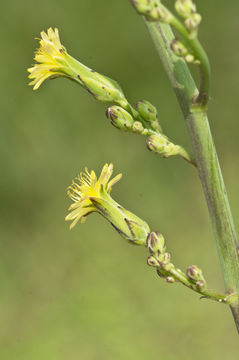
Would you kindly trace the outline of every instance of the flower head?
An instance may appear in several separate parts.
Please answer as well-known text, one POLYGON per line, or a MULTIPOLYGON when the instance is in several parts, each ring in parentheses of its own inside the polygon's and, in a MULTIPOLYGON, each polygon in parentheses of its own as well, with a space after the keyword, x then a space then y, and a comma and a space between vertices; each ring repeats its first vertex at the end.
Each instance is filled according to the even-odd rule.
POLYGON ((95 200, 103 199, 107 200, 108 196, 112 190, 112 186, 121 179, 122 175, 123 174, 119 174, 111 180, 109 181, 113 171, 113 164, 105 164, 98 180, 94 171, 88 172, 87 168, 85 168, 85 173, 81 173, 72 184, 72 185, 68 187, 68 196, 75 202, 70 206, 69 210, 74 210, 69 214, 67 215, 66 220, 74 220, 69 228, 73 228, 81 218, 81 223, 85 221, 87 215, 94 211, 98 211, 98 210, 95 204, 95 200))
POLYGON ((98 100, 104 102, 114 102, 126 107, 128 103, 122 90, 117 82, 87 67, 75 59, 67 53, 66 48, 62 45, 59 36, 58 28, 53 29, 49 28, 47 32, 41 31, 40 47, 36 51, 34 59, 37 63, 32 67, 28 69, 30 79, 33 79, 29 85, 34 85, 34 90, 38 89, 44 80, 51 77, 56 77, 63 76, 75 81, 87 90, 98 100))
POLYGON ((66 50, 60 41, 58 29, 54 28, 56 29, 48 28, 47 33, 43 31, 41 32, 40 47, 36 51, 34 59, 39 64, 36 64, 32 67, 28 69, 30 79, 35 79, 28 85, 34 85, 34 90, 38 89, 44 80, 52 76, 65 76, 70 75, 67 67, 65 62, 65 58, 66 50))
POLYGON ((68 196, 73 200, 73 204, 70 207, 71 212, 66 216, 65 220, 69 221, 73 221, 69 228, 73 228, 80 219, 83 224, 87 215, 93 212, 97 212, 104 216, 123 237, 136 244, 146 244, 147 237, 150 230, 147 224, 142 220, 132 213, 125 209, 112 199, 110 195, 113 185, 121 179, 122 175, 119 174, 110 180, 110 178, 113 172, 113 164, 105 164, 98 179, 94 171, 88 172, 86 167, 85 172, 80 174, 68 189, 68 196))

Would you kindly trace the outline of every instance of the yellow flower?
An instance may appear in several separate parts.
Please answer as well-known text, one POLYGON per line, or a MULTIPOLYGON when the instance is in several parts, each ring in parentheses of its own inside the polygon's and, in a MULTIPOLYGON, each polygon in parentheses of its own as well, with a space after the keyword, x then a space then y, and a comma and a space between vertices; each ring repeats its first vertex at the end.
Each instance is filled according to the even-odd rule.
POLYGON ((128 105, 128 103, 120 87, 117 82, 92 70, 81 63, 68 54, 65 48, 61 43, 58 30, 57 28, 54 29, 50 28, 46 32, 42 31, 41 33, 40 46, 35 55, 34 60, 38 63, 28 69, 30 79, 33 79, 29 85, 34 85, 34 90, 38 89, 44 80, 51 77, 56 77, 63 76, 71 79, 79 84, 87 90, 98 100, 104 102, 114 102, 124 107, 128 105))
POLYGON ((88 172, 87 168, 85 168, 85 173, 81 173, 76 179, 76 182, 73 181, 72 185, 68 189, 68 196, 75 202, 70 206, 69 210, 73 210, 66 218, 66 220, 74 220, 70 227, 72 229, 81 218, 81 222, 85 221, 87 215, 94 211, 98 210, 94 203, 94 199, 105 198, 107 201, 107 196, 111 191, 113 185, 121 179, 122 175, 121 173, 115 177, 110 181, 109 180, 112 174, 113 170, 113 164, 105 164, 98 180, 94 171, 88 172))
POLYGON ((146 244, 146 240, 150 230, 147 224, 142 220, 132 213, 125 209, 112 199, 110 195, 113 185, 121 179, 122 175, 120 174, 109 180, 113 172, 113 164, 105 164, 98 180, 94 171, 88 172, 86 167, 85 172, 80 174, 68 189, 68 195, 74 202, 69 209, 71 212, 66 216, 65 220, 69 221, 73 221, 69 228, 73 228, 80 219, 83 224, 87 215, 93 212, 98 212, 105 217, 122 236, 135 244, 146 244))
POLYGON ((41 32, 40 47, 35 54, 34 60, 39 63, 28 69, 30 79, 35 79, 28 85, 34 85, 34 90, 38 89, 44 80, 52 76, 70 76, 69 71, 65 63, 65 59, 66 49, 62 45, 60 41, 58 29, 56 27, 55 29, 49 28, 46 33, 43 31, 41 32))

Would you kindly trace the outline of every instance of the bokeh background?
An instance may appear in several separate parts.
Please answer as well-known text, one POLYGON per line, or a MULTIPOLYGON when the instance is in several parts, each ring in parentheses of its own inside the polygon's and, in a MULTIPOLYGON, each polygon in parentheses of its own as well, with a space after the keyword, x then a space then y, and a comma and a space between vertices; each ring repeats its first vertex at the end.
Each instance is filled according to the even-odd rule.
MULTIPOLYGON (((143 137, 119 132, 111 126, 105 116, 106 105, 98 102, 80 87, 64 79, 48 81, 35 93, 29 85, 26 70, 33 62, 33 57, 40 31, 51 26, 58 26, 63 43, 71 54, 87 65, 117 80, 133 104, 144 97, 157 105, 164 131, 176 142, 190 148, 185 125, 173 93, 142 19, 136 14, 128 0, 50 0, 32 1, 2 0, 0 4, 1 14, 1 64, 0 68, 1 114, 0 147, 1 158, 0 257, 0 358, 6 360, 53 360, 162 359, 171 360, 236 358, 238 354, 238 337, 230 311, 226 306, 205 300, 182 286, 165 284, 146 263, 147 252, 144 248, 130 246, 97 213, 90 216, 84 225, 79 225, 70 232, 64 220, 70 202, 66 195, 66 188, 74 177, 86 166, 99 172, 104 162, 114 162, 116 173, 123 172, 123 179, 114 189, 114 198, 164 234, 175 262, 184 270, 189 264, 198 264, 202 267, 211 287, 223 291, 223 282, 208 214, 199 180, 194 169, 179 158, 164 159, 147 151, 143 137)), ((203 21, 200 30, 200 37, 211 59, 213 84, 209 115, 228 191, 237 229, 239 225, 238 99, 239 85, 238 1, 211 0, 199 3, 203 21)))

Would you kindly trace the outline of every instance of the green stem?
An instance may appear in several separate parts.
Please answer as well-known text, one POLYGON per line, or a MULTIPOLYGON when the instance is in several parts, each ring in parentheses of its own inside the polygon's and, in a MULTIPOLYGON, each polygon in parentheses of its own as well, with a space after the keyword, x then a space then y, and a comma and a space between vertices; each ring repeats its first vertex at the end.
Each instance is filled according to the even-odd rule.
POLYGON ((227 296, 227 294, 219 293, 211 289, 206 288, 204 289, 197 288, 196 284, 189 280, 185 274, 179 269, 176 269, 174 266, 169 272, 172 276, 184 285, 194 291, 200 294, 205 298, 207 298, 221 303, 230 304, 234 302, 236 300, 238 300, 238 295, 234 294, 227 296))
MULTIPOLYGON (((239 270, 238 245, 233 221, 222 175, 206 114, 202 107, 193 107, 192 101, 198 93, 197 89, 191 75, 185 62, 174 55, 170 49, 170 45, 174 37, 169 25, 150 22, 146 21, 149 30, 169 78, 177 97, 185 119, 192 144, 199 175, 207 202, 215 236, 218 251, 225 283, 226 291, 229 294, 235 293, 239 294, 239 270)), ((237 328, 239 333, 239 301, 236 299, 231 308, 237 328)))

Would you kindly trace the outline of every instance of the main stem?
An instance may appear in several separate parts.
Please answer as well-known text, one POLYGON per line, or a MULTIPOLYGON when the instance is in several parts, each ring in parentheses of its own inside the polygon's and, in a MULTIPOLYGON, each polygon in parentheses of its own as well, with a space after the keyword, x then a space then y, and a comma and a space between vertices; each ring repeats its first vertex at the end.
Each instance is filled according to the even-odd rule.
MULTIPOLYGON (((227 293, 235 293, 239 294, 239 269, 238 246, 235 229, 224 183, 216 151, 212 137, 206 113, 201 107, 192 107, 192 101, 198 94, 198 90, 192 78, 186 63, 181 59, 175 56, 169 48, 174 36, 169 25, 146 21, 150 33, 177 97, 184 116, 191 141, 200 179, 202 184, 209 211, 214 232, 227 293)), ((239 303, 237 300, 231 307, 238 332, 239 332, 239 303)))

